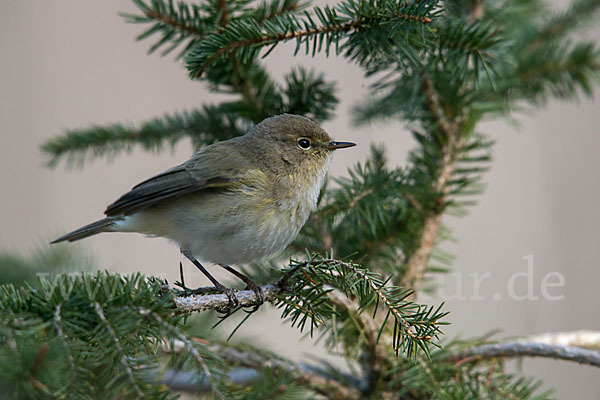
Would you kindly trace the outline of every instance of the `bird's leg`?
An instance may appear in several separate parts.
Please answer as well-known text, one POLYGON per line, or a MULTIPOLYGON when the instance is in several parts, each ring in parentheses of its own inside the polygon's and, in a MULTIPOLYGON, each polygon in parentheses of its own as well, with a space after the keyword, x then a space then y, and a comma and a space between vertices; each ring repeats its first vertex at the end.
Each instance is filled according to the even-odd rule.
POLYGON ((247 284, 246 289, 251 290, 255 293, 257 298, 257 302, 249 313, 252 313, 258 310, 258 309, 264 302, 264 295, 261 287, 248 277, 229 266, 224 264, 218 264, 223 268, 237 277, 245 283, 247 284))
POLYGON ((185 283, 182 263, 180 261, 180 281, 175 281, 174 285, 180 287, 182 290, 177 290, 178 294, 183 296, 198 295, 204 295, 213 293, 219 290, 214 287, 201 287, 194 289, 188 288, 185 283))
POLYGON ((236 296, 234 291, 230 288, 226 287, 219 282, 204 268, 200 262, 196 260, 192 253, 187 250, 181 250, 181 253, 193 263, 206 277, 210 280, 217 290, 226 295, 229 301, 227 306, 222 312, 227 315, 231 314, 233 309, 238 306, 239 302, 236 296))

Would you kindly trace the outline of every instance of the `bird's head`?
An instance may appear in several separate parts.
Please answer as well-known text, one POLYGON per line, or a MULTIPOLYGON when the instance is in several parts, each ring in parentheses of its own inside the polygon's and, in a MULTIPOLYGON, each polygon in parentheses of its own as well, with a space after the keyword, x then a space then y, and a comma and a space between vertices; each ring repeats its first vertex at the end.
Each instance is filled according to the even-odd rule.
POLYGON ((355 143, 334 141, 328 133, 315 122, 308 118, 289 114, 284 114, 265 119, 248 132, 247 137, 249 144, 256 145, 263 153, 261 157, 263 164, 267 163, 275 168, 276 172, 283 172, 295 174, 317 174, 327 170, 332 154, 335 150, 355 146, 355 143))

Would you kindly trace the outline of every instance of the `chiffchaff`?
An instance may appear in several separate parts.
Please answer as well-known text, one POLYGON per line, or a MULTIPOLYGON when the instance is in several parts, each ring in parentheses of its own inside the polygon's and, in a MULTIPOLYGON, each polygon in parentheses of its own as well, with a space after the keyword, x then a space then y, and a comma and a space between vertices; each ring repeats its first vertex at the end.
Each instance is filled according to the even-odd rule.
POLYGON ((284 250, 297 235, 316 205, 334 150, 354 146, 354 143, 334 141, 318 124, 305 117, 285 114, 266 119, 242 136, 203 147, 187 161, 139 184, 108 207, 105 212, 107 217, 65 235, 52 242, 74 241, 102 232, 135 232, 168 238, 178 244, 182 253, 196 265, 213 283, 219 290, 227 294, 231 305, 236 302, 233 292, 217 282, 195 258, 221 265, 243 281, 262 299, 262 294, 255 283, 227 265, 253 262, 284 250))

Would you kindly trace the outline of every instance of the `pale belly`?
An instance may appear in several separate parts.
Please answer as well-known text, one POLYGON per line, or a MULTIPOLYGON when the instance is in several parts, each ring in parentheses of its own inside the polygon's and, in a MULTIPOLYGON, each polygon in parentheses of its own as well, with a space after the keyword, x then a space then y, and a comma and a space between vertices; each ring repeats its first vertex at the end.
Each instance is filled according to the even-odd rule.
POLYGON ((277 204, 271 200, 258 201, 252 196, 242 196, 238 193, 224 193, 217 194, 202 194, 188 195, 148 209, 128 217, 120 225, 120 231, 133 231, 155 236, 165 237, 175 242, 183 250, 190 250, 199 260, 214 263, 233 265, 249 263, 278 253, 285 249, 297 235, 315 206, 316 198, 303 196, 299 201, 277 204))

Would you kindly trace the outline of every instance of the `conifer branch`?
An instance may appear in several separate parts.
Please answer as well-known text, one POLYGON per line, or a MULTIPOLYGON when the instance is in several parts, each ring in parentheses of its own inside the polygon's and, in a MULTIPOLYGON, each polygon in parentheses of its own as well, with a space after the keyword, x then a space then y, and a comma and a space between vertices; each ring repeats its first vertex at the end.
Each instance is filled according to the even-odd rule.
POLYGON ((486 388, 492 392, 497 394, 501 396, 500 399, 513 400, 524 400, 529 399, 529 396, 527 395, 522 396, 514 393, 499 385, 492 383, 490 374, 486 376, 479 373, 476 373, 471 376, 482 386, 486 388))
MULTIPOLYGON (((262 350, 197 342, 185 332, 184 312, 226 308, 230 299, 209 289, 203 295, 175 297, 163 281, 106 274, 72 280, 65 277, 33 287, 0 286, 0 338, 0 358, 11 362, 0 365, 1 380, 14 388, 18 398, 40 389, 46 397, 114 398, 142 393, 149 398, 170 396, 161 376, 166 354, 157 350, 161 343, 181 343, 181 354, 170 354, 169 362, 218 396, 238 388, 225 379, 230 367, 245 366, 259 372, 251 387, 241 389, 244 398, 265 398, 260 385, 275 387, 285 381, 329 398, 356 399, 367 397, 421 399, 444 397, 477 399, 504 398, 514 400, 548 399, 548 393, 536 394, 537 383, 506 374, 498 368, 469 364, 481 360, 521 356, 557 357, 597 365, 599 334, 537 337, 495 345, 472 341, 454 350, 435 350, 445 312, 413 302, 411 288, 418 290, 429 264, 451 260, 436 247, 446 234, 441 216, 458 210, 461 195, 473 194, 490 146, 475 130, 482 118, 505 113, 523 103, 536 105, 550 98, 572 99, 580 91, 591 95, 597 81, 600 55, 593 41, 568 36, 600 6, 600 0, 575 0, 570 10, 555 17, 539 2, 469 0, 456 3, 439 1, 341 0, 337 6, 304 10, 297 0, 263 0, 260 4, 244 1, 213 0, 195 4, 165 0, 133 0, 141 12, 127 20, 147 25, 138 39, 160 36, 150 51, 165 47, 167 53, 181 44, 190 76, 203 75, 211 91, 236 97, 193 114, 161 118, 136 126, 119 124, 76 131, 48 142, 44 149, 54 163, 61 159, 82 160, 89 155, 113 155, 137 145, 153 151, 188 137, 195 147, 242 134, 252 123, 285 111, 321 121, 330 117, 337 102, 332 86, 320 77, 298 69, 277 83, 257 59, 280 43, 292 41, 309 53, 341 54, 364 69, 366 76, 381 77, 370 87, 375 102, 361 114, 365 117, 399 118, 410 123, 417 143, 406 168, 386 167, 383 151, 373 151, 372 158, 348 172, 352 176, 321 196, 321 209, 306 226, 294 248, 327 251, 345 256, 351 253, 384 274, 374 273, 355 263, 311 256, 307 261, 293 261, 282 271, 267 263, 254 267, 253 280, 276 283, 263 286, 266 299, 280 309, 282 318, 301 330, 318 328, 330 351, 341 349, 345 358, 365 371, 360 380, 333 369, 304 367, 262 350), (393 276, 405 266, 404 287, 397 287, 393 276), (573 344, 586 345, 588 349, 572 349, 573 344)), ((241 290, 236 293, 242 306, 254 306, 258 300, 253 291, 241 290)))
MULTIPOLYGON (((193 340, 202 343, 212 352, 219 355, 230 366, 246 368, 250 369, 243 377, 236 373, 232 383, 246 385, 260 377, 260 373, 268 369, 277 374, 284 372, 294 376, 294 382, 328 398, 335 399, 361 399, 361 392, 358 387, 358 381, 353 382, 353 376, 344 374, 337 379, 319 368, 305 363, 297 364, 271 353, 243 344, 241 346, 229 343, 214 342, 203 338, 190 338, 193 340)), ((165 351, 178 353, 187 347, 185 343, 176 339, 165 345, 165 351)), ((197 381, 197 377, 192 378, 188 376, 186 381, 172 382, 180 388, 189 386, 190 381, 197 381)), ((164 381, 170 385, 172 381, 164 381)), ((173 371, 174 375, 178 371, 173 371)), ((229 373, 230 377, 234 374, 229 373)))
POLYGON ((600 350, 600 331, 582 330, 577 331, 548 333, 526 337, 521 341, 535 343, 542 343, 561 346, 571 346, 584 348, 592 350, 600 350))
POLYGON ((260 371, 268 369, 285 371, 293 375, 297 384, 304 386, 328 398, 341 400, 348 399, 358 399, 362 398, 362 394, 357 388, 307 368, 303 368, 282 359, 271 357, 267 357, 256 352, 251 352, 247 350, 237 349, 227 346, 215 344, 209 346, 213 351, 218 354, 229 363, 254 369, 260 371))
MULTIPOLYGON (((426 104, 434 123, 445 140, 441 150, 441 156, 438 162, 437 175, 432 184, 432 190, 439 195, 436 201, 441 208, 446 204, 450 188, 449 183, 455 171, 457 155, 460 147, 459 130, 459 124, 456 120, 452 123, 447 121, 441 110, 438 98, 429 77, 423 73, 421 86, 425 94, 426 104)), ((406 269, 402 279, 403 284, 412 288, 417 294, 424 274, 429 262, 431 251, 435 245, 442 220, 442 213, 437 210, 429 210, 426 215, 418 246, 406 263, 406 269)))
POLYGON ((160 22, 167 25, 171 26, 176 29, 183 32, 194 35, 199 39, 206 33, 197 27, 186 23, 171 16, 167 14, 162 13, 157 10, 152 9, 148 9, 143 13, 146 17, 160 22))
POLYGON ((237 92, 241 94, 242 99, 217 105, 205 105, 198 109, 167 115, 137 124, 112 124, 81 129, 69 130, 64 134, 50 139, 41 145, 41 149, 48 157, 47 166, 54 167, 64 159, 68 166, 81 166, 85 161, 98 157, 113 157, 123 152, 130 152, 135 146, 139 146, 145 150, 155 152, 169 146, 173 146, 183 139, 190 139, 194 148, 242 135, 253 123, 257 123, 268 116, 283 113, 301 114, 320 122, 331 117, 331 110, 338 102, 335 92, 335 86, 324 79, 323 75, 301 68, 294 69, 285 76, 285 86, 281 87, 272 80, 264 69, 257 65, 242 65, 234 60, 235 76, 228 83, 237 92))
POLYGON ((38 350, 34 360, 27 376, 27 381, 39 390, 48 393, 47 387, 36 378, 37 375, 50 349, 49 345, 46 343, 42 343, 38 350))
POLYGON ((227 0, 218 0, 218 5, 220 17, 219 21, 219 25, 223 27, 224 27, 228 24, 229 20, 229 12, 227 2, 227 0))
POLYGON ((173 146, 184 138, 190 138, 194 147, 210 144, 216 141, 229 139, 242 134, 249 123, 230 110, 227 104, 218 106, 204 106, 200 109, 174 114, 170 114, 144 122, 137 126, 130 124, 114 124, 103 126, 95 126, 85 129, 68 130, 65 134, 51 138, 42 144, 41 149, 48 157, 47 165, 54 168, 61 160, 65 159, 68 166, 81 165, 89 158, 106 156, 112 157, 123 152, 129 152, 137 145, 148 151, 157 151, 167 146, 173 146))
POLYGON ((488 344, 465 350, 454 354, 446 360, 455 362, 459 365, 488 359, 501 358, 528 357, 539 357, 566 360, 597 367, 600 367, 600 351, 585 349, 573 346, 564 346, 545 343, 538 343, 522 341, 512 341, 498 344, 488 344))
POLYGON ((168 331, 172 333, 176 339, 183 343, 186 349, 193 357, 196 362, 201 368, 206 378, 209 382, 214 394, 220 399, 225 400, 226 398, 215 383, 215 379, 207 365, 198 351, 187 337, 174 326, 167 323, 156 313, 148 309, 141 308, 137 310, 141 315, 152 318, 168 331))
MULTIPOLYGON (((388 314, 378 332, 384 329, 389 319, 393 327, 392 347, 397 352, 402 348, 408 355, 415 356, 416 346, 427 351, 423 343, 429 343, 440 333, 439 325, 444 323, 438 321, 448 313, 440 312, 441 306, 436 309, 420 306, 404 300, 412 294, 411 290, 386 285, 388 281, 384 281, 355 264, 334 259, 315 259, 291 263, 289 268, 277 283, 262 287, 265 300, 284 308, 283 316, 291 318, 292 324, 298 322, 301 330, 307 319, 311 319, 311 328, 324 324, 324 319, 329 318, 332 311, 326 300, 329 296, 332 287, 338 290, 346 296, 356 296, 359 306, 358 313, 363 313, 369 305, 375 305, 374 316, 379 305, 383 306, 388 314)), ((229 306, 229 299, 223 294, 176 296, 175 303, 180 312, 190 312, 210 309, 221 310, 229 306)), ((249 290, 235 292, 241 306, 254 306, 258 300, 255 293, 249 290)))
POLYGON ((260 24, 264 23, 264 22, 282 15, 288 12, 299 11, 305 8, 307 4, 302 4, 297 0, 275 0, 270 4, 267 2, 265 2, 260 5, 256 9, 252 11, 252 15, 249 17, 256 21, 260 24))
MULTIPOLYGON (((267 117, 264 108, 266 102, 265 99, 260 98, 256 95, 259 89, 252 84, 254 80, 249 77, 245 67, 249 67, 247 65, 241 66, 239 60, 235 59, 232 61, 234 73, 236 77, 232 80, 232 85, 236 91, 240 94, 243 100, 253 112, 254 122, 259 123, 263 118, 267 117)), ((274 86, 274 85, 267 76, 266 72, 256 65, 257 75, 262 74, 264 77, 263 86, 274 86)))
POLYGON ((329 33, 344 33, 357 28, 362 21, 357 20, 353 20, 340 25, 326 26, 322 26, 315 28, 305 30, 301 30, 289 32, 282 32, 269 35, 267 34, 257 38, 233 41, 217 49, 214 54, 204 60, 200 68, 195 68, 196 71, 192 78, 200 78, 203 74, 206 68, 223 55, 231 53, 241 48, 254 47, 263 47, 272 44, 293 39, 299 39, 313 35, 329 33))
POLYGON ((94 302, 93 305, 96 313, 104 325, 110 336, 117 351, 121 365, 123 366, 127 374, 129 380, 136 392, 138 398, 145 398, 144 394, 136 381, 126 356, 116 333, 114 329, 104 314, 101 306, 98 302, 94 302))
POLYGON ((381 327, 377 323, 383 324, 383 320, 376 320, 363 313, 358 312, 360 305, 345 296, 337 290, 332 290, 329 295, 333 304, 343 309, 346 314, 352 314, 360 326, 361 331, 364 333, 366 339, 363 348, 363 355, 361 358, 361 364, 364 376, 365 383, 363 392, 370 393, 376 388, 379 380, 387 370, 389 366, 388 356, 389 352, 384 343, 380 338, 381 334, 381 327))
MULTIPOLYGON (((221 310, 226 308, 229 304, 229 298, 224 294, 216 294, 194 295, 186 296, 179 296, 175 298, 176 307, 182 312, 193 312, 211 310, 221 310)), ((243 290, 234 292, 241 306, 247 307, 257 305, 258 299, 255 292, 251 290, 243 290)), ((274 302, 277 298, 277 294, 281 293, 281 288, 274 285, 267 285, 260 288, 263 292, 265 302, 274 302)))
POLYGON ((178 58, 199 42, 205 34, 213 29, 214 22, 207 11, 207 7, 195 4, 189 5, 182 1, 175 4, 171 1, 161 0, 133 0, 134 4, 138 7, 141 15, 121 13, 127 22, 133 23, 152 24, 144 32, 137 36, 137 40, 143 40, 158 33, 160 39, 149 48, 150 54, 162 47, 167 46, 162 53, 163 56, 171 52, 182 44, 186 43, 178 58))
POLYGON ((246 61, 254 57, 261 48, 270 45, 272 50, 279 43, 296 39, 298 46, 316 36, 319 43, 327 42, 327 48, 347 33, 369 28, 374 24, 398 20, 411 21, 428 24, 432 21, 430 17, 419 15, 413 15, 400 12, 387 12, 386 14, 362 15, 357 18, 339 17, 334 9, 326 8, 313 8, 322 25, 316 24, 308 13, 303 21, 294 16, 274 16, 267 24, 261 25, 258 21, 246 20, 240 20, 234 21, 221 31, 206 36, 202 42, 187 57, 187 65, 191 78, 200 78, 209 66, 213 65, 216 61, 224 59, 228 56, 237 54, 241 50, 246 50, 245 55, 238 58, 242 61, 246 61))
POLYGON ((415 363, 400 363, 392 367, 387 376, 393 377, 389 383, 396 392, 393 398, 410 399, 432 399, 439 393, 450 394, 455 399, 496 399, 527 400, 550 400, 549 393, 535 393, 541 382, 521 377, 517 378, 513 375, 504 372, 502 368, 496 368, 497 360, 493 359, 492 362, 484 365, 463 364, 454 364, 454 360, 448 360, 458 350, 452 350, 452 347, 465 345, 457 342, 449 342, 445 349, 440 349, 432 352, 430 359, 421 358, 415 363))
POLYGON ((67 338, 63 330, 62 325, 62 318, 61 313, 62 307, 62 303, 56 306, 53 318, 53 325, 56 332, 62 344, 67 357, 69 363, 70 373, 70 382, 71 394, 73 394, 76 386, 77 378, 77 372, 73 355, 67 342, 67 338))
POLYGON ((542 45, 562 36, 569 31, 574 29, 586 21, 592 18, 600 6, 600 0, 574 0, 571 4, 568 10, 561 14, 550 18, 550 21, 536 34, 534 39, 529 41, 522 51, 524 53, 530 53, 536 50, 542 45))
MULTIPOLYGON (((425 94, 426 104, 427 108, 437 127, 445 137, 449 140, 456 135, 456 126, 452 126, 447 120, 440 105, 440 102, 434 88, 430 77, 424 72, 421 81, 421 86, 425 94)), ((436 189, 439 190, 443 186, 443 182, 438 182, 436 189)))
POLYGON ((396 306, 391 303, 388 297, 384 292, 384 285, 382 285, 360 269, 354 264, 332 259, 323 259, 323 260, 307 262, 308 265, 318 266, 324 264, 330 264, 339 265, 356 274, 366 281, 371 288, 376 294, 380 302, 385 305, 391 314, 402 327, 406 335, 415 340, 428 341, 433 338, 429 335, 421 335, 416 332, 416 327, 413 323, 409 322, 396 306))

